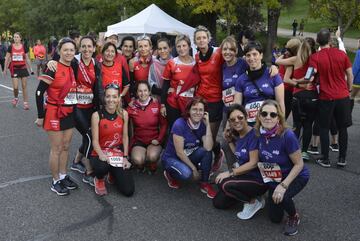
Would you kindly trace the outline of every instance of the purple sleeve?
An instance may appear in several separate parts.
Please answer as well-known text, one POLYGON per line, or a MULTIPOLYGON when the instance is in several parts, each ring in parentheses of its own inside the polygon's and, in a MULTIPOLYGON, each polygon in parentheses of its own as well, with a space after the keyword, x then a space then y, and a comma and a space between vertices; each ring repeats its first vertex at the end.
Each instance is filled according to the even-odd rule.
POLYGON ((283 81, 279 74, 275 75, 272 79, 273 79, 273 83, 274 87, 276 87, 283 83, 283 81))
POLYGON ((258 146, 259 138, 255 135, 255 131, 253 130, 252 129, 252 134, 249 136, 248 147, 247 147, 249 152, 254 150, 258 150, 259 149, 258 146))
POLYGON ((243 90, 243 86, 242 88, 243 82, 243 78, 244 74, 242 75, 236 80, 235 89, 237 92, 241 92, 242 94, 243 90))
POLYGON ((179 136, 184 136, 184 123, 183 118, 180 118, 176 120, 173 125, 171 132, 173 134, 175 134, 179 136))
POLYGON ((288 129, 284 134, 285 144, 285 150, 288 155, 292 154, 296 151, 300 149, 299 143, 298 139, 292 130, 288 129))

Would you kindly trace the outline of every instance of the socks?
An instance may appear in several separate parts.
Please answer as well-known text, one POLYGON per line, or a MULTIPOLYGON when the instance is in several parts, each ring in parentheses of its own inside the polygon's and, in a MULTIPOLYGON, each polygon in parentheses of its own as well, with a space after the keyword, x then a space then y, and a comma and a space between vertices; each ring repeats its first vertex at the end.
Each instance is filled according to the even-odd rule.
POLYGON ((65 174, 59 173, 59 179, 62 180, 66 177, 67 174, 65 174))

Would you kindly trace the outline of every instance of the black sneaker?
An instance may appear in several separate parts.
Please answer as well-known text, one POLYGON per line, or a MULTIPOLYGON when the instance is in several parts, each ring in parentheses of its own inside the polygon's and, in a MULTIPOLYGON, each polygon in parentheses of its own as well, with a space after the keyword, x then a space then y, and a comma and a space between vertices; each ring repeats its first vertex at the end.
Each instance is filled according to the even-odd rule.
POLYGON ((92 173, 91 174, 87 174, 85 173, 82 180, 84 183, 87 183, 92 186, 95 186, 94 181, 94 177, 92 173))
POLYGON ((285 225, 284 232, 285 235, 292 236, 297 234, 298 232, 298 226, 300 222, 300 218, 298 213, 296 213, 293 217, 289 216, 287 221, 285 225))
POLYGON ((339 152, 339 148, 338 144, 332 144, 328 147, 330 147, 331 151, 335 152, 339 152))
POLYGON ((60 180, 58 181, 54 184, 52 180, 51 185, 51 191, 55 192, 57 195, 62 196, 69 195, 69 191, 66 187, 65 188, 63 184, 60 180))
POLYGON ((345 167, 347 163, 345 159, 346 158, 340 157, 339 158, 337 164, 337 166, 341 167, 345 167))
POLYGON ((68 189, 69 190, 77 189, 78 187, 78 186, 75 182, 71 180, 69 175, 66 175, 64 179, 60 180, 64 187, 68 189))
POLYGON ((76 171, 82 174, 84 174, 86 170, 86 169, 82 162, 78 162, 78 163, 73 162, 71 166, 70 167, 71 170, 76 171))
POLYGON ((316 163, 323 167, 324 167, 328 168, 331 167, 330 161, 328 159, 326 160, 321 158, 319 159, 318 160, 317 158, 316 163))
POLYGON ((310 145, 307 151, 308 153, 313 154, 319 154, 318 147, 316 147, 312 145, 310 145))

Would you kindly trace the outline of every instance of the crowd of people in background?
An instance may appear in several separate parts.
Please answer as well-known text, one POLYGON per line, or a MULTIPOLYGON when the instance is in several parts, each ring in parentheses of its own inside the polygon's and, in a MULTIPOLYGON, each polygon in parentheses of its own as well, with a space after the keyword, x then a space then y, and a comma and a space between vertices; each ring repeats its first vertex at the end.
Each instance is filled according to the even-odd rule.
MULTIPOLYGON (((79 185, 68 175, 69 149, 75 127, 82 136, 82 141, 69 169, 83 174, 82 180, 92 186, 98 195, 107 195, 107 184, 114 184, 122 195, 129 197, 135 193, 134 172, 154 174, 162 168, 165 180, 170 188, 179 189, 182 181, 192 179, 199 184, 200 191, 212 199, 215 208, 225 209, 239 202, 243 204, 243 209, 237 213, 238 218, 245 220, 254 216, 267 203, 271 222, 279 223, 283 220, 284 212, 288 215, 284 230, 285 235, 295 235, 298 231, 300 216, 293 199, 306 185, 310 176, 309 170, 303 162, 312 160, 311 154, 322 154, 314 158, 321 167, 330 167, 329 148, 340 153, 336 165, 343 168, 347 163, 347 129, 352 123, 351 112, 360 88, 360 53, 358 49, 353 68, 339 38, 340 49, 332 43, 331 33, 326 29, 320 29, 316 39, 294 37, 287 42, 283 53, 274 55, 273 65, 267 65, 264 61, 263 47, 251 31, 244 31, 237 41, 233 36, 226 37, 218 48, 211 45, 211 34, 205 26, 198 26, 192 36, 180 34, 170 40, 165 35, 152 37, 144 35, 137 38, 126 36, 121 39, 115 32, 107 31, 102 45, 94 32, 81 37, 76 30, 58 41, 54 37, 46 48, 39 39, 32 50, 37 68, 36 72, 39 82, 35 95, 38 114, 35 123, 47 132, 50 148, 49 160, 52 177, 50 189, 58 195, 67 195, 79 185), (285 122, 292 112, 293 120, 292 128, 285 122), (197 46, 197 53, 192 56, 192 41, 197 46), (334 136, 334 144, 329 142, 329 130, 334 136), (320 137, 321 153, 317 149, 317 137, 320 137), (222 164, 225 159, 227 164, 225 170, 222 164), (214 174, 215 186, 210 180, 214 174)), ((33 72, 28 56, 28 49, 21 41, 21 33, 14 33, 14 43, 6 47, 0 42, 0 60, 4 76, 10 70, 14 92, 13 107, 18 106, 19 81, 23 87, 23 109, 28 110, 27 76, 33 72)), ((298 24, 294 19, 293 32, 295 37, 298 24)), ((303 35, 304 23, 302 19, 299 36, 303 35)))

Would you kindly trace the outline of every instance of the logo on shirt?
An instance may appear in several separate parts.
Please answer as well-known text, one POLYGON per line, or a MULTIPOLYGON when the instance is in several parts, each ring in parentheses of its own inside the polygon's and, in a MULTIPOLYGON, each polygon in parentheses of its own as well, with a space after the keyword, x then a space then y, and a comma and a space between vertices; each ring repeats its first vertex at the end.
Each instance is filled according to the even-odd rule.
POLYGON ((138 71, 139 70, 141 69, 137 66, 135 66, 134 70, 138 71))
POLYGON ((115 128, 121 128, 122 126, 122 125, 117 123, 116 121, 113 125, 115 128))
POLYGON ((238 76, 239 75, 235 74, 231 77, 234 78, 238 78, 238 76))
POLYGON ((273 153, 275 155, 279 155, 279 150, 273 150, 272 154, 273 153))
POLYGON ((152 113, 156 114, 156 112, 157 114, 159 109, 157 108, 151 108, 152 113))
MULTIPOLYGON (((273 157, 272 153, 269 152, 265 150, 264 149, 261 153, 265 158, 267 160, 273 158, 273 157)), ((260 147, 259 148, 260 150, 260 147)))
POLYGON ((175 70, 175 73, 180 73, 181 71, 181 70, 178 66, 175 70))
POLYGON ((269 84, 265 83, 261 86, 264 88, 268 88, 269 86, 269 84))

